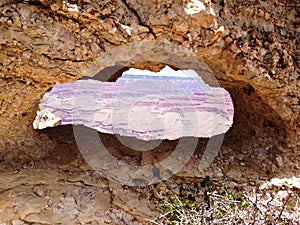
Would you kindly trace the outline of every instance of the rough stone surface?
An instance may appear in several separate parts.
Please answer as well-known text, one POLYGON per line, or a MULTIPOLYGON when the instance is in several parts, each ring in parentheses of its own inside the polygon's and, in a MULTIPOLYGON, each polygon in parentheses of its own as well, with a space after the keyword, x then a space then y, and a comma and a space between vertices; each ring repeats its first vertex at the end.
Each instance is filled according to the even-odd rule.
MULTIPOLYGON (((0 198, 0 224, 54 224, 64 221, 68 224, 131 224, 144 222, 140 209, 134 207, 140 205, 132 200, 134 195, 117 197, 111 194, 117 187, 110 188, 106 181, 87 173, 90 169, 83 161, 69 130, 61 127, 54 130, 35 131, 32 126, 40 99, 50 89, 57 83, 73 82, 86 75, 93 76, 98 72, 90 69, 95 64, 99 70, 107 66, 130 67, 156 70, 161 68, 157 61, 182 69, 190 66, 177 64, 177 57, 159 59, 149 51, 147 55, 132 44, 132 54, 116 54, 121 46, 143 40, 156 40, 179 45, 190 50, 205 61, 213 71, 222 87, 230 92, 235 106, 235 116, 232 129, 225 138, 224 145, 213 166, 221 171, 211 170, 205 173, 221 177, 227 174, 241 174, 237 181, 248 180, 255 182, 268 179, 273 174, 282 176, 299 174, 300 122, 299 33, 299 2, 295 0, 247 1, 238 0, 234 1, 216 0, 206 1, 173 0, 163 1, 117 0, 95 1, 30 0, 26 1, 6 0, 0 2, 0 163, 1 167, 0 198), (114 58, 105 55, 115 49, 114 58), (191 11, 191 4, 197 5, 196 9, 191 11), (94 210, 85 208, 93 204, 94 210), (130 198, 133 202, 125 202, 130 198), (66 213, 70 213, 70 217, 66 217, 66 213)), ((134 164, 142 155, 119 146, 113 137, 104 135, 112 153, 125 161, 124 151, 132 156, 134 164)), ((180 175, 188 177, 206 175, 203 171, 199 174, 196 170, 197 160, 202 148, 199 143, 198 154, 180 175)), ((154 160, 165 158, 173 143, 167 142, 163 149, 158 148, 154 160)), ((140 199, 150 191, 146 189, 139 192, 135 199, 140 199)))
MULTIPOLYGON (((54 1, 40 0, 21 3, 14 1, 2 1, 0 10, 1 20, 0 33, 1 53, 1 133, 1 144, 3 150, 14 146, 35 147, 40 146, 38 135, 30 125, 34 118, 38 103, 42 95, 57 82, 67 82, 74 81, 84 75, 81 69, 90 65, 94 61, 117 46, 140 40, 158 40, 178 44, 191 50, 206 61, 215 73, 217 77, 232 86, 238 85, 238 80, 250 84, 261 97, 285 122, 288 135, 288 145, 295 149, 298 145, 299 129, 299 84, 298 31, 295 26, 297 22, 298 5, 297 1, 281 1, 248 3, 242 2, 204 1, 205 8, 194 14, 187 14, 186 9, 189 5, 190 1, 175 1, 159 2, 155 1, 115 0, 93 3, 86 1, 75 2, 71 4, 66 1, 54 1)), ((120 55, 117 64, 126 64, 120 55)), ((102 69, 106 66, 103 62, 102 69)))

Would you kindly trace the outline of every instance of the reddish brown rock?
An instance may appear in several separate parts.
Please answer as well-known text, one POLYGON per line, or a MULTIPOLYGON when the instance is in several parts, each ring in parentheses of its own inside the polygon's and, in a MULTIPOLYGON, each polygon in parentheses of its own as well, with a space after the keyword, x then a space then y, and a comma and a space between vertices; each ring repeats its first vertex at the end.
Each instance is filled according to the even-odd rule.
MULTIPOLYGON (((166 1, 150 0, 146 1, 128 0, 87 1, 37 0, 19 1, 13 0, 0 0, 0 164, 5 170, 1 171, 1 223, 8 224, 60 223, 63 218, 66 224, 99 224, 126 221, 133 224, 137 221, 128 214, 135 214, 138 210, 122 200, 116 204, 125 208, 121 213, 119 208, 104 213, 107 208, 113 208, 112 197, 106 183, 93 176, 86 179, 87 166, 79 159, 79 151, 71 144, 72 132, 64 127, 58 127, 53 130, 35 131, 32 126, 41 97, 57 83, 74 82, 85 75, 93 76, 100 70, 108 66, 126 66, 157 71, 170 62, 175 68, 186 69, 192 65, 182 65, 176 60, 181 57, 164 58, 160 63, 155 50, 151 54, 151 63, 147 54, 134 46, 125 54, 119 54, 119 49, 127 44, 143 40, 155 40, 184 47, 204 60, 214 72, 221 86, 230 92, 235 108, 235 116, 232 129, 228 132, 220 159, 225 162, 225 166, 217 160, 216 167, 224 169, 223 173, 232 171, 231 164, 239 165, 238 159, 247 165, 237 169, 243 177, 254 171, 253 179, 275 175, 285 175, 284 170, 299 175, 300 124, 299 31, 297 27, 299 16, 299 2, 294 0, 250 1, 215 1, 184 1, 174 0, 166 1), (31 189, 38 185, 48 185, 52 191, 40 198, 31 189), (186 7, 193 2, 202 10, 193 14, 186 14, 186 7), (103 202, 99 209, 91 210, 86 215, 85 201, 90 205, 103 202), (99 192, 100 196, 96 194, 93 185, 97 186, 99 192), (88 69, 96 63, 97 66, 88 73, 88 69), (278 163, 278 155, 282 155, 282 162, 278 163), (115 51, 114 57, 105 54, 115 51), (79 190, 88 186, 90 190, 79 190), (73 217, 66 217, 70 212, 73 217), (226 161, 226 157, 233 160, 226 161)), ((192 170, 198 168, 193 165, 184 171, 189 178, 192 170)), ((165 148, 160 150, 159 156, 163 158, 167 153, 165 148)), ((113 145, 112 149, 117 153, 122 147, 113 145)), ((114 142, 105 135, 110 146, 114 142)))

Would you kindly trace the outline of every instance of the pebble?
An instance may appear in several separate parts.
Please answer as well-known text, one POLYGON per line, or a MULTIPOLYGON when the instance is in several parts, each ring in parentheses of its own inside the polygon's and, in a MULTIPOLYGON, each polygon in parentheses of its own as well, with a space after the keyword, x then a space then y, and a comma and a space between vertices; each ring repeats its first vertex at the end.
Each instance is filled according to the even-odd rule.
POLYGON ((242 176, 241 172, 234 169, 230 169, 226 174, 226 176, 227 176, 234 179, 240 178, 242 176))
POLYGON ((39 197, 45 196, 43 195, 45 194, 44 191, 42 187, 35 187, 37 186, 33 187, 33 190, 34 194, 35 194, 39 197))
POLYGON ((276 162, 276 165, 281 168, 282 167, 284 166, 284 162, 283 158, 279 155, 278 154, 275 158, 276 162))

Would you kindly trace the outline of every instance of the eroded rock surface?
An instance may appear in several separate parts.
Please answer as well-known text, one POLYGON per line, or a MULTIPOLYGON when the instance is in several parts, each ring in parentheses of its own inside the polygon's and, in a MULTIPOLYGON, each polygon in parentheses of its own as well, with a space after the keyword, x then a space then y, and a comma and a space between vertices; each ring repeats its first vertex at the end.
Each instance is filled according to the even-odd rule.
MULTIPOLYGON (((140 209, 136 209, 137 201, 127 202, 127 196, 111 197, 116 201, 110 207, 107 199, 112 189, 97 186, 97 192, 104 194, 99 197, 95 192, 95 188, 81 178, 77 179, 73 167, 82 169, 80 173, 84 177, 86 171, 80 162, 79 151, 70 153, 70 143, 67 138, 71 135, 63 129, 53 131, 57 138, 49 138, 49 131, 42 132, 33 130, 32 126, 40 99, 51 88, 57 83, 74 82, 85 75, 92 76, 98 72, 86 73, 93 64, 110 52, 129 43, 144 40, 157 40, 179 45, 188 49, 204 60, 210 67, 218 79, 221 86, 230 91, 237 111, 232 130, 229 134, 215 167, 223 169, 211 173, 212 176, 233 176, 238 180, 251 177, 253 183, 259 177, 263 179, 273 173, 278 174, 286 170, 296 174, 299 170, 299 151, 300 123, 299 36, 299 2, 294 0, 250 1, 226 1, 220 0, 204 1, 153 1, 122 0, 90 1, 35 0, 23 1, 5 0, 0 2, 0 160, 2 169, 1 178, 1 224, 43 224, 59 223, 62 218, 69 224, 97 224, 97 220, 108 223, 133 224, 142 213, 140 209), (91 200, 96 202, 100 200, 104 203, 99 210, 107 211, 109 218, 92 210, 86 215, 93 215, 93 219, 84 218, 85 205, 92 205, 91 200), (46 169, 57 171, 58 181, 46 169), (66 212, 72 212, 74 217, 61 217, 66 212), (28 168, 35 168, 36 177, 28 168), (54 190, 48 194, 44 189, 54 190)), ((150 53, 148 55, 133 44, 129 54, 115 54, 115 58, 99 61, 96 68, 100 70, 108 66, 132 67, 157 70, 153 63, 148 62, 150 53)), ((193 171, 196 167, 192 165, 181 173, 186 176, 201 176, 193 171)), ((159 149, 159 156, 163 158, 167 149, 159 149)), ((119 151, 119 147, 111 147, 112 152, 119 151)), ((152 61, 161 61, 152 54, 152 61)), ((177 64, 174 56, 169 63, 177 64)), ((141 199, 142 193, 135 198, 141 199)), ((122 153, 119 158, 126 158, 122 153)), ((121 193, 132 193, 127 190, 121 193)))
MULTIPOLYGON (((83 75, 82 68, 87 68, 94 60, 120 45, 141 40, 159 40, 181 45, 196 53, 208 63, 218 78, 224 80, 231 86, 238 85, 236 81, 243 81, 251 84, 264 101, 285 121, 288 134, 288 145, 295 149, 298 145, 299 129, 299 75, 297 67, 299 60, 297 55, 298 31, 296 27, 299 4, 295 1, 282 1, 247 3, 243 2, 207 1, 175 1, 162 2, 152 1, 143 2, 115 0, 91 3, 85 1, 77 2, 40 0, 21 3, 14 1, 5 1, 1 3, 1 30, 0 34, 1 52, 1 133, 1 147, 7 149, 14 146, 37 147, 42 144, 30 125, 34 119, 38 103, 42 95, 57 82, 63 83, 77 80, 83 75), (197 12, 187 13, 192 4, 196 4, 197 12)), ((118 61, 105 63, 122 65, 135 63, 122 60, 122 57, 128 61, 128 56, 119 56, 118 61)), ((108 66, 102 63, 101 68, 108 66)))

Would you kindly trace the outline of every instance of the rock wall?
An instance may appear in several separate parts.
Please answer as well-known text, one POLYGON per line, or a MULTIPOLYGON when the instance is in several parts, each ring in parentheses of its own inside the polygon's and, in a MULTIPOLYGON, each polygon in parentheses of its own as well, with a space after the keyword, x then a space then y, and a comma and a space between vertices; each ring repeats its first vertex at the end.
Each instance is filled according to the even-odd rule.
MULTIPOLYGON (((267 179, 271 174, 282 175, 299 173, 300 123, 299 32, 299 4, 297 0, 244 1, 206 0, 99 0, 57 1, 43 0, 0 0, 0 172, 0 224, 145 224, 145 219, 157 216, 153 202, 161 190, 176 189, 180 183, 175 176, 169 187, 163 182, 157 185, 133 188, 116 184, 98 175, 83 159, 75 141, 72 127, 60 127, 36 132, 32 127, 38 104, 43 95, 57 83, 73 82, 84 76, 91 76, 107 66, 119 69, 130 65, 142 69, 160 70, 167 62, 155 62, 155 54, 143 55, 144 50, 152 46, 138 45, 141 40, 161 41, 183 47, 202 58, 216 75, 221 86, 230 91, 235 107, 234 127, 226 136, 221 151, 208 172, 198 172, 199 159, 206 145, 206 140, 201 140, 191 161, 177 176, 190 178, 210 176, 219 181, 225 179, 254 183, 267 179), (126 52, 129 48, 119 49, 132 43, 131 51, 126 52), (291 158, 296 162, 291 165, 285 162, 291 158), (114 59, 107 53, 114 51, 114 59)), ((165 142, 153 152, 154 157, 134 151, 120 144, 114 135, 99 134, 109 152, 118 159, 144 165, 166 157, 178 142, 165 142)), ((177 59, 160 57, 157 61, 171 60, 176 68, 189 65, 177 65, 177 59)), ((121 73, 116 72, 108 81, 114 81, 121 73)), ((159 45, 151 53, 162 50, 159 45)), ((101 79, 106 72, 96 75, 101 79)))
MULTIPOLYGON (((228 88, 238 86, 240 82, 249 84, 267 105, 284 121, 287 134, 287 145, 295 150, 299 148, 300 124, 299 108, 300 104, 299 54, 299 27, 299 3, 295 1, 276 0, 270 1, 234 1, 216 0, 200 2, 196 0, 187 1, 177 0, 161 1, 119 0, 95 1, 59 1, 37 0, 19 1, 8 0, 0 2, 0 106, 0 151, 21 151, 34 155, 35 149, 51 147, 46 137, 31 129, 40 97, 56 83, 72 82, 85 75, 83 71, 108 52, 119 46, 142 40, 157 40, 179 45, 192 51, 204 60, 214 72, 221 85, 228 88)), ((126 57, 121 56, 116 64, 126 66, 126 57)), ((99 67, 104 68, 108 62, 103 62, 99 67)))

